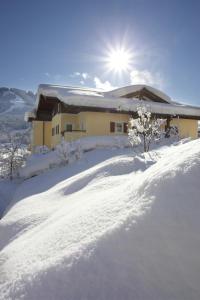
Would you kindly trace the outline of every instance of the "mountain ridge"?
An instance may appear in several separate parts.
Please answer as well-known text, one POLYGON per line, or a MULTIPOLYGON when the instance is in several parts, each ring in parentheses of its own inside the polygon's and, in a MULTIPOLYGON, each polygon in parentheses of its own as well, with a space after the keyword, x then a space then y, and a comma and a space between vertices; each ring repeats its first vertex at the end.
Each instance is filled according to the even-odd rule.
MULTIPOLYGON (((1 132, 5 130, 11 132, 15 130, 22 130, 28 128, 28 124, 24 121, 24 116, 25 112, 33 109, 36 97, 36 95, 34 92, 16 88, 4 87, 0 87, 0 128, 1 132)), ((0 140, 1 138, 1 133, 0 135, 0 140)))

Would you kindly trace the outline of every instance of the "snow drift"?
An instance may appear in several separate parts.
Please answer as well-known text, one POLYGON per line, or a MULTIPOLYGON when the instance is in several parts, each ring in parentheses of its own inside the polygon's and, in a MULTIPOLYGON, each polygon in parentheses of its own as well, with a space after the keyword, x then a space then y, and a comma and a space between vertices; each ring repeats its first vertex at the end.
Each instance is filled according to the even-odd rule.
MULTIPOLYGON (((96 149, 111 148, 109 149, 118 148, 124 148, 131 147, 128 136, 90 136, 84 137, 79 139, 72 142, 68 142, 64 141, 68 146, 69 150, 69 157, 71 161, 74 161, 73 154, 77 151, 85 152, 90 151, 96 149)), ((45 153, 35 153, 28 157, 26 164, 19 172, 20 173, 20 177, 25 178, 29 178, 37 175, 47 170, 60 165, 63 163, 56 148, 56 151, 50 150, 45 153)), ((59 147, 60 145, 56 146, 59 147)))
MULTIPOLYGON (((199 257, 200 249, 200 217, 199 181, 200 175, 200 139, 189 143, 159 151, 159 160, 146 160, 144 156, 133 157, 128 150, 119 150, 120 154, 106 160, 104 150, 104 159, 95 165, 89 165, 86 156, 67 169, 53 170, 24 182, 16 193, 14 203, 1 222, 0 291, 0 299, 56 299, 148 299, 200 299, 200 261, 199 257)), ((88 154, 93 161, 100 156, 101 150, 96 150, 88 154)))

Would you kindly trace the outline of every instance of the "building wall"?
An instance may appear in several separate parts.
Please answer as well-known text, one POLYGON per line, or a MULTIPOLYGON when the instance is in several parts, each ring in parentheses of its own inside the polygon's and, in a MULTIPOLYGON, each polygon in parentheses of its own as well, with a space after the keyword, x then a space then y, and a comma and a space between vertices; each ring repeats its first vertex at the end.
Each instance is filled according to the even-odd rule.
POLYGON ((97 135, 116 135, 116 133, 114 132, 110 132, 110 122, 117 122, 128 123, 129 117, 131 117, 127 114, 104 113, 100 112, 82 112, 78 115, 80 115, 80 119, 85 123, 86 134, 90 136, 97 135))
POLYGON ((66 130, 66 124, 68 123, 73 125, 73 130, 75 130, 79 129, 79 115, 75 114, 69 114, 63 113, 65 114, 61 114, 61 125, 62 131, 66 130))
POLYGON ((51 120, 50 122, 44 121, 33 121, 32 124, 32 131, 31 144, 31 148, 33 152, 35 148, 35 147, 40 146, 46 145, 47 147, 51 148, 51 120))
MULTIPOLYGON (((33 152, 35 147, 43 144, 51 148, 53 148, 61 142, 62 137, 62 133, 66 128, 66 124, 69 123, 73 124, 73 130, 78 130, 80 131, 68 132, 64 132, 64 139, 68 141, 72 141, 84 136, 111 135, 117 135, 120 133, 110 132, 110 122, 117 122, 128 123, 129 117, 131 117, 127 114, 116 114, 112 113, 92 112, 81 112, 78 114, 57 114, 53 117, 52 122, 33 121, 32 146, 33 152), (56 129, 59 124, 59 133, 56 134, 56 129), (52 137, 52 128, 54 128, 54 134, 52 137), (42 136, 44 131, 44 137, 42 136)), ((182 119, 174 118, 170 123, 171 125, 175 125, 178 127, 181 138, 188 137, 197 138, 198 132, 198 120, 182 119)), ((125 132, 120 134, 126 134, 125 132)))
MULTIPOLYGON (((78 114, 58 114, 53 117, 52 122, 52 127, 56 128, 57 125, 59 125, 59 134, 55 134, 52 136, 52 140, 51 144, 52 148, 61 142, 62 135, 61 134, 66 128, 66 124, 69 123, 73 125, 73 130, 80 130, 72 132, 65 132, 64 137, 66 141, 72 141, 84 136, 108 135, 116 135, 116 132, 110 132, 110 122, 117 122, 128 123, 129 115, 121 114, 108 113, 96 112, 81 112, 78 114), (80 131, 85 129, 85 133, 84 131, 80 131)), ((126 133, 121 133, 124 134, 126 133)))
POLYGON ((65 140, 70 142, 81 138, 87 136, 86 132, 65 132, 64 137, 65 140))
POLYGON ((52 119, 52 129, 54 128, 54 135, 52 135, 52 130, 51 131, 51 148, 53 148, 58 144, 61 142, 61 114, 56 114, 52 119), (59 126, 59 133, 56 133, 56 126, 59 126))
POLYGON ((174 118, 170 123, 170 125, 176 125, 178 128, 180 137, 183 138, 187 137, 191 137, 192 139, 196 139, 198 136, 198 122, 197 120, 187 119, 182 119, 174 118))
POLYGON ((49 148, 51 148, 51 130, 52 126, 51 121, 47 122, 48 121, 44 122, 44 145, 45 145, 49 148))

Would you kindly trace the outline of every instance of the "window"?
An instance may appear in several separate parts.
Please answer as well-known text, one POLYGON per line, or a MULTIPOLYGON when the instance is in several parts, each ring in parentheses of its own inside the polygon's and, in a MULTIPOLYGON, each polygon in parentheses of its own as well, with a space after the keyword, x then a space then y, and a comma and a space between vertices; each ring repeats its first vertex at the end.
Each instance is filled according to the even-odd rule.
POLYGON ((73 128, 73 125, 71 123, 67 123, 65 127, 65 128, 67 132, 71 132, 73 128))
POLYGON ((128 129, 128 123, 124 122, 110 122, 110 132, 115 133, 127 133, 128 129))
POLYGON ((85 130, 84 122, 82 120, 81 123, 80 128, 82 131, 85 130))
POLYGON ((59 134, 59 125, 56 125, 55 130, 55 134, 59 134))
POLYGON ((123 123, 117 122, 115 124, 115 132, 118 133, 123 133, 123 123))
POLYGON ((54 136, 55 132, 55 128, 52 128, 52 136, 54 136))

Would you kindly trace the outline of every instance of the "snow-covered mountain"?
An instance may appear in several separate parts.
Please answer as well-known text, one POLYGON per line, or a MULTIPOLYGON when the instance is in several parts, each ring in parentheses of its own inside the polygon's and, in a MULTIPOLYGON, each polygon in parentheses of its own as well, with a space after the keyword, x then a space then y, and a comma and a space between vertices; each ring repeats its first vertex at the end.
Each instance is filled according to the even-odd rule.
POLYGON ((34 93, 30 91, 26 91, 19 89, 14 88, 0 87, 0 132, 5 126, 8 131, 24 129, 28 127, 27 123, 24 120, 24 113, 32 109, 34 105, 35 101, 35 97, 36 97, 34 93))
MULTIPOLYGON (((65 167, 53 169, 25 181, 18 187, 12 203, 0 223, 0 299, 49 300, 76 299, 99 300, 131 300, 136 299, 153 300, 158 299, 195 300, 200 299, 200 287, 199 283, 200 265, 199 255, 200 251, 200 200, 199 196, 200 158, 200 139, 183 144, 177 143, 171 146, 158 149, 147 156, 134 154, 132 149, 102 149, 86 152, 81 159, 65 167)), ((4 193, 6 188, 1 189, 4 193)))

